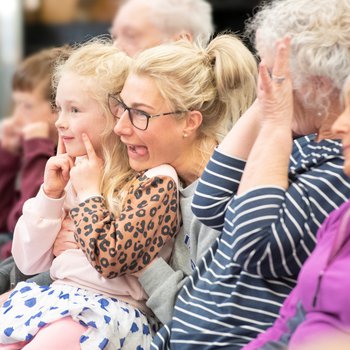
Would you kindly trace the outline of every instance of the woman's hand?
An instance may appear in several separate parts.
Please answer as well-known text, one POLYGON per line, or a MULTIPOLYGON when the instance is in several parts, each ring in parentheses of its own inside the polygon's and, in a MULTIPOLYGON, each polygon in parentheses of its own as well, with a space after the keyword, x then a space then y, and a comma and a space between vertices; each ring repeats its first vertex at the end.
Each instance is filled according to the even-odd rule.
POLYGON ((68 182, 70 177, 70 171, 74 165, 74 159, 67 154, 64 144, 60 137, 58 143, 57 155, 52 157, 47 161, 44 174, 44 180, 43 189, 46 195, 51 198, 61 198, 64 191, 64 189, 68 182))
POLYGON ((258 96, 259 104, 261 109, 262 125, 265 123, 273 123, 277 126, 283 126, 291 129, 291 125, 293 117, 293 94, 292 83, 290 75, 289 63, 290 43, 291 39, 286 37, 276 43, 276 54, 272 70, 270 74, 263 60, 259 65, 258 96))
POLYGON ((72 184, 80 200, 83 200, 89 197, 101 194, 100 187, 102 179, 103 169, 104 163, 102 159, 97 156, 93 147, 87 135, 83 133, 82 138, 84 143, 86 151, 86 157, 77 160, 74 166, 70 172, 70 176, 72 184))
POLYGON ((238 195, 242 195, 257 187, 268 187, 272 186, 288 189, 288 173, 289 159, 293 143, 292 136, 293 106, 293 92, 289 66, 290 37, 277 41, 274 63, 270 74, 263 60, 259 68, 258 91, 258 111, 260 108, 260 128, 254 144, 249 155, 237 193, 238 195))

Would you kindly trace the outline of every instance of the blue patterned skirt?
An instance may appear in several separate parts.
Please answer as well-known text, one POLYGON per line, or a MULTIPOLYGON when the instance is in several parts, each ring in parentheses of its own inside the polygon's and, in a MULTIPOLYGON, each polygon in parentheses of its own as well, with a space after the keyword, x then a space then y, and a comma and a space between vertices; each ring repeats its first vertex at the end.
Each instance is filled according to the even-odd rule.
POLYGON ((141 311, 122 301, 83 289, 63 284, 53 284, 49 286, 39 286, 33 282, 22 282, 18 284, 0 310, 0 344, 7 344, 31 340, 42 327, 65 317, 70 316, 76 321, 87 327, 86 332, 80 337, 81 349, 96 349, 115 350, 119 349, 136 350, 149 349, 156 326, 156 322, 147 318, 141 311))

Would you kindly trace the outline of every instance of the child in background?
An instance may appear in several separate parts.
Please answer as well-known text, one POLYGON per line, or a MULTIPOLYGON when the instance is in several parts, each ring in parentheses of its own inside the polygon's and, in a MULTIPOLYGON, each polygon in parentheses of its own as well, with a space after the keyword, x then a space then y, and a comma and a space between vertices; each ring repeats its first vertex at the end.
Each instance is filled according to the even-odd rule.
POLYGON ((120 92, 128 73, 130 58, 111 45, 93 42, 77 49, 63 65, 58 67, 55 79, 57 87, 56 102, 59 117, 56 123, 60 139, 57 156, 51 157, 45 168, 44 182, 37 196, 27 201, 14 233, 13 255, 20 269, 25 273, 37 273, 49 269, 54 280, 51 286, 41 287, 33 283, 20 282, 0 310, 0 349, 40 348, 61 349, 149 349, 152 335, 152 315, 145 305, 146 296, 136 276, 124 274, 136 272, 151 262, 154 257, 171 239, 178 230, 177 175, 171 166, 164 165, 145 171, 136 173, 130 169, 125 148, 113 131, 115 120, 107 106, 108 95, 120 92), (105 246, 97 247, 113 257, 120 256, 119 263, 123 264, 123 270, 117 278, 106 279, 93 269, 82 251, 74 242, 75 226, 70 216, 79 223, 92 219, 85 228, 92 231, 108 223, 115 226, 115 234, 119 241, 118 250, 105 246))
MULTIPOLYGON (((3 121, 1 127, 0 150, 0 191, 1 195, 0 208, 0 232, 12 233, 18 219, 21 215, 23 203, 28 199, 36 195, 43 181, 44 168, 48 159, 55 154, 55 149, 57 142, 57 132, 54 126, 57 116, 52 107, 52 98, 51 79, 55 63, 59 59, 65 60, 71 51, 69 47, 46 49, 32 55, 23 61, 15 72, 12 81, 12 92, 14 107, 12 116, 3 121), (19 179, 19 186, 15 187, 19 179)), ((0 257, 6 259, 6 253, 0 257)))

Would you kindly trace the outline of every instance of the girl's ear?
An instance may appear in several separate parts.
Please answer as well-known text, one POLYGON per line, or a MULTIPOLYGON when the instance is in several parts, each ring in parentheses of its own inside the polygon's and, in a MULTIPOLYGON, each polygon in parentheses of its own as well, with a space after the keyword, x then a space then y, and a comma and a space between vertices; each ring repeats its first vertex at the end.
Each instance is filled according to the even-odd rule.
POLYGON ((186 118, 186 122, 185 126, 183 130, 183 134, 189 136, 190 136, 196 133, 197 129, 198 130, 202 123, 203 119, 201 112, 197 111, 190 111, 187 116, 186 118))

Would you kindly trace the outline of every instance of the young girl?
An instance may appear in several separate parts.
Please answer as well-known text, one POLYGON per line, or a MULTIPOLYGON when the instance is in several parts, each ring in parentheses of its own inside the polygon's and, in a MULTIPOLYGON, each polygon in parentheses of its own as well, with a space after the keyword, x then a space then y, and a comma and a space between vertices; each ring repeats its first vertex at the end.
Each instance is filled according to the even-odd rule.
POLYGON ((56 101, 59 117, 56 123, 60 138, 60 144, 57 156, 50 158, 46 166, 43 185, 37 196, 25 203, 23 213, 15 229, 13 253, 17 264, 23 272, 30 273, 44 271, 49 268, 54 282, 50 287, 40 287, 33 283, 20 282, 0 311, 0 341, 2 345, 0 349, 64 349, 149 349, 152 334, 150 313, 145 304, 146 296, 136 277, 124 273, 134 272, 147 265, 178 230, 177 204, 177 180, 175 170, 165 165, 135 174, 129 169, 124 148, 113 132, 114 120, 107 107, 108 94, 113 94, 121 90, 129 68, 130 59, 109 44, 91 43, 76 50, 65 64, 58 68, 55 81, 57 82, 56 101), (95 247, 95 252, 106 251, 113 261, 104 260, 105 264, 114 264, 117 258, 123 268, 118 278, 106 279, 93 269, 74 241, 75 228, 68 211, 80 224, 91 219, 87 231, 97 229, 102 237, 107 233, 98 228, 103 225, 114 225, 118 246, 114 248, 107 245, 95 247))

